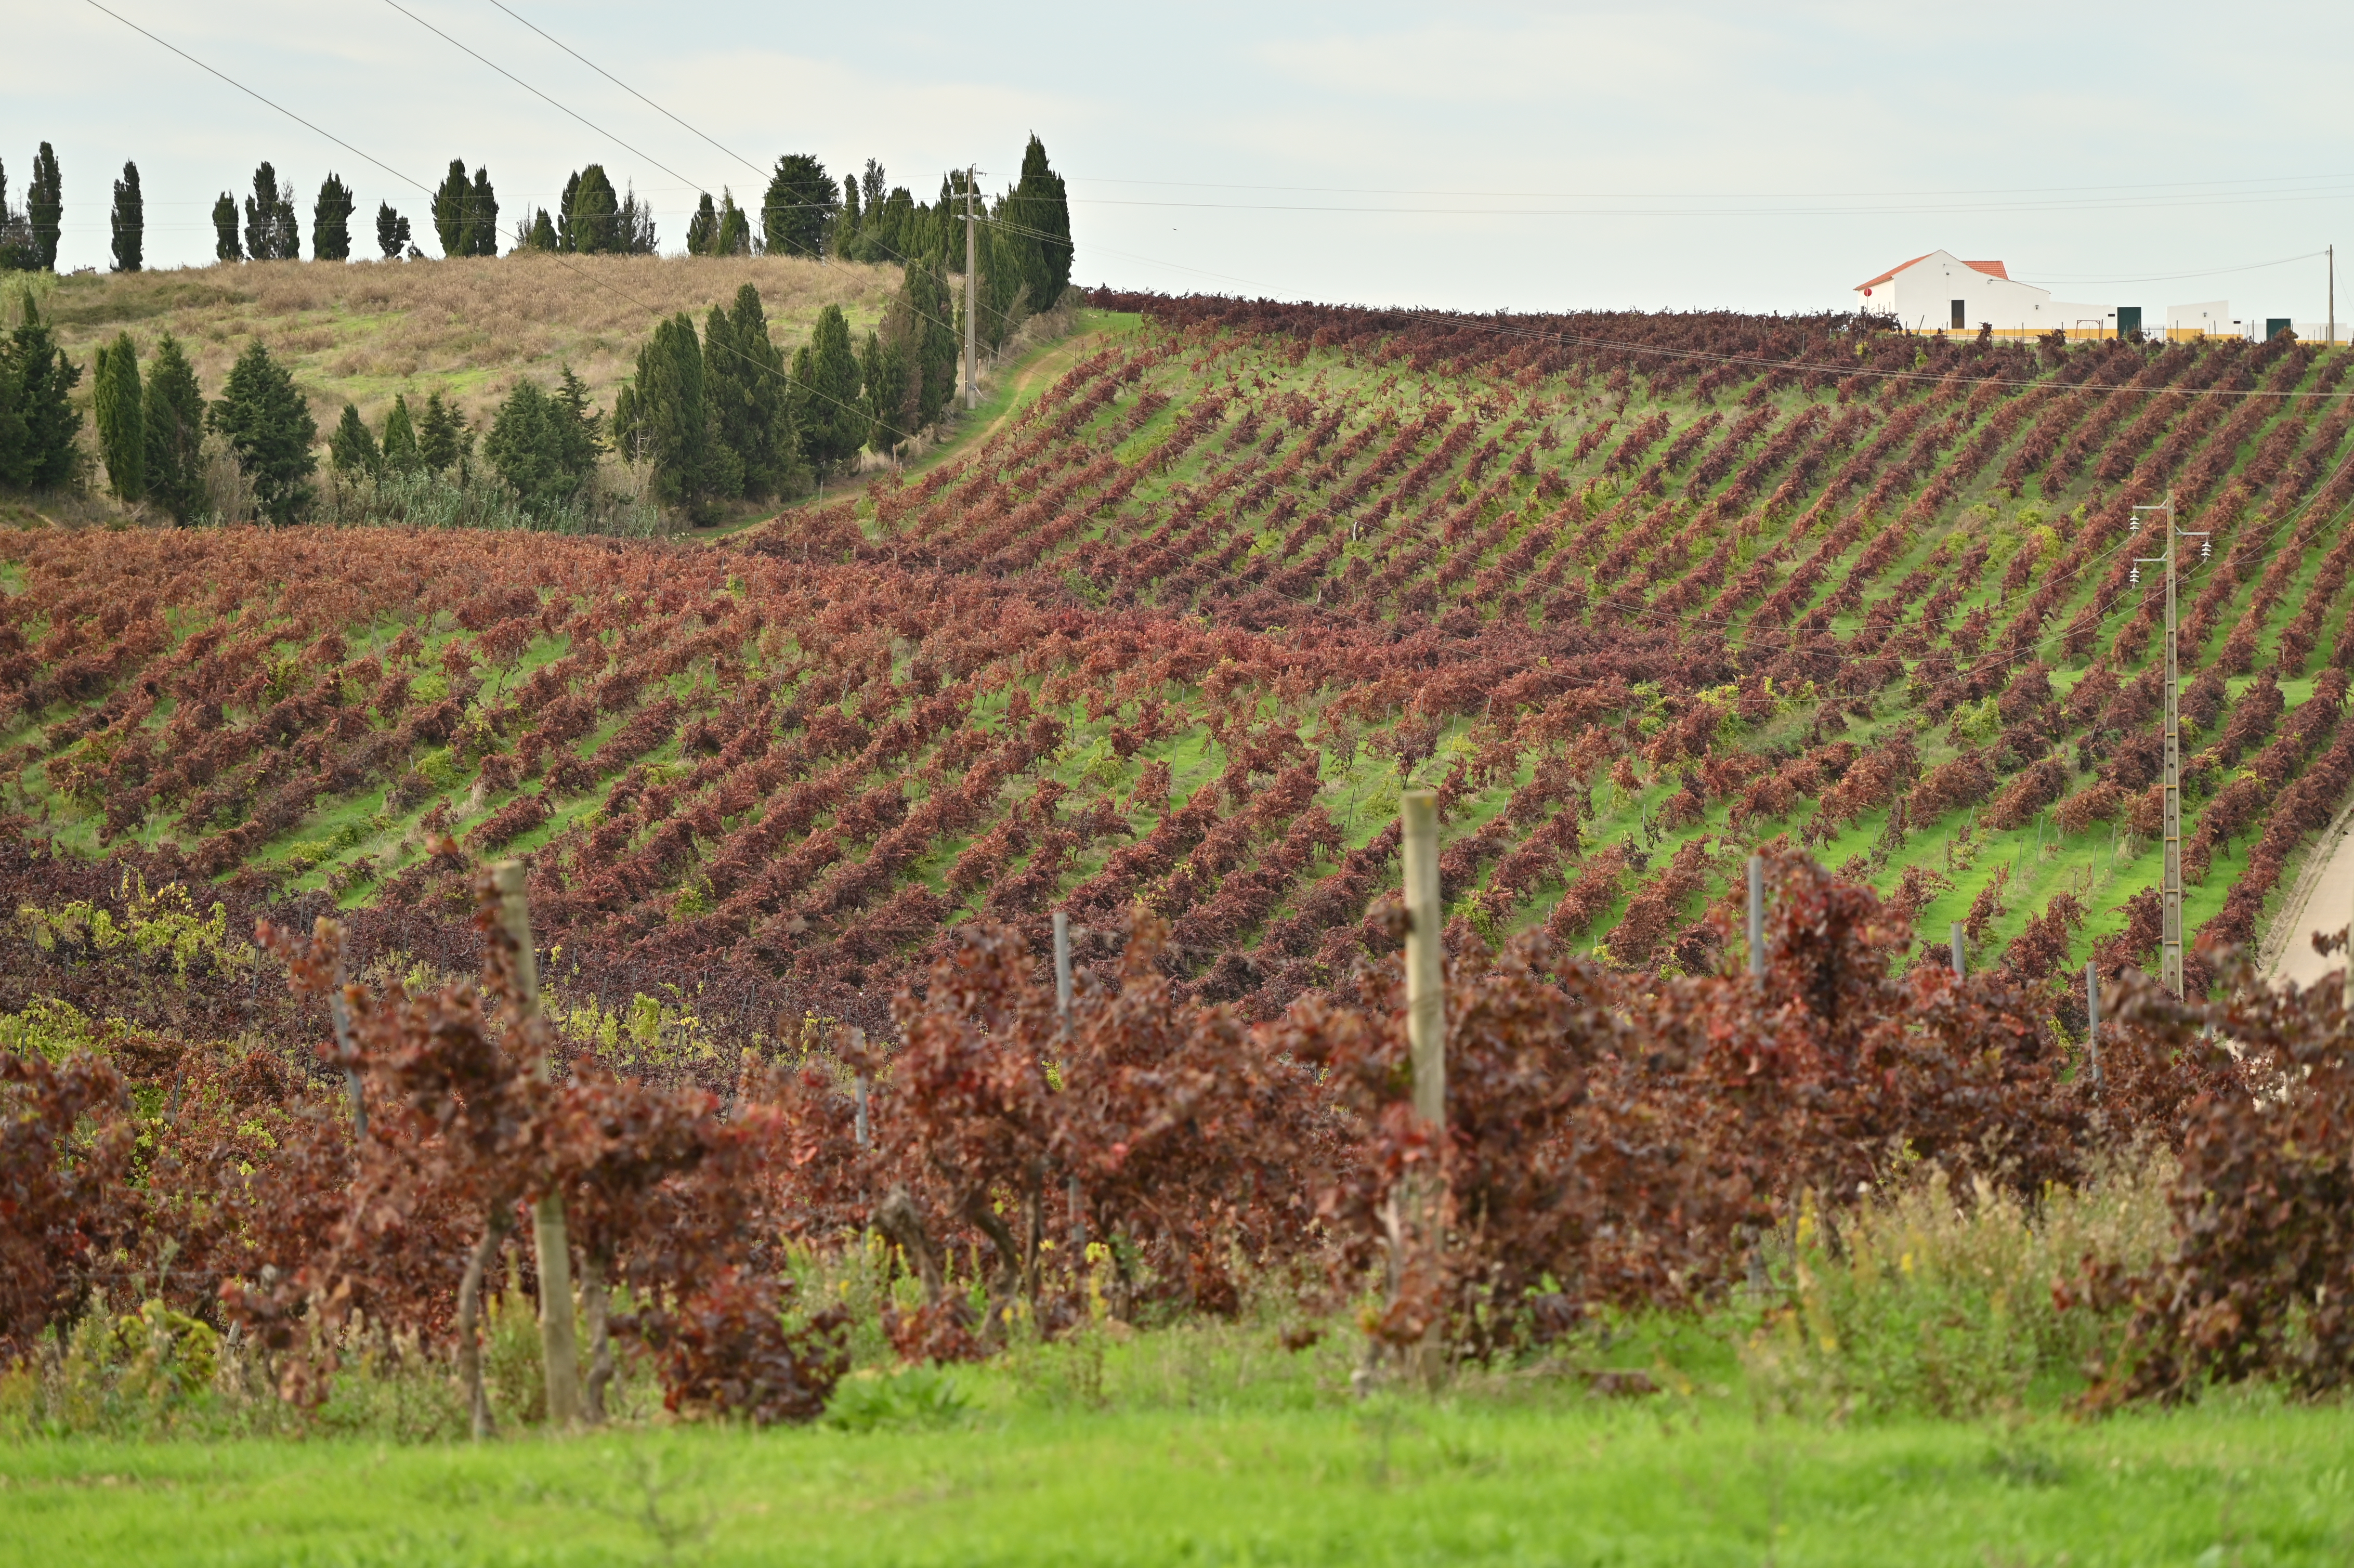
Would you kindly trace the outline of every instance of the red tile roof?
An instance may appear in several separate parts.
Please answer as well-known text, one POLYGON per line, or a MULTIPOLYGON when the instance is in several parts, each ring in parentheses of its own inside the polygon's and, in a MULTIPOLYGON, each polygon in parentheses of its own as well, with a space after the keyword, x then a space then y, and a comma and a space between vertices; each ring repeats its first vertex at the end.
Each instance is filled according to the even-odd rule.
MULTIPOLYGON (((1855 287, 1858 291, 1872 288, 1890 281, 1897 274, 1935 253, 1932 252, 1917 256, 1855 287)), ((1999 260, 1967 260, 1963 264, 1984 274, 2009 281, 2006 264, 1999 260)))

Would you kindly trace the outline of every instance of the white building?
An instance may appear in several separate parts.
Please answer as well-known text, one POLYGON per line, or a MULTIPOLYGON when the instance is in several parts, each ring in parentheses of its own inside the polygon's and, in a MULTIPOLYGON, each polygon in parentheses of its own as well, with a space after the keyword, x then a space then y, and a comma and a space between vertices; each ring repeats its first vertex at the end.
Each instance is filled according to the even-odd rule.
POLYGON ((2141 326, 2138 307, 2129 307, 2121 324, 2120 307, 2055 301, 2050 291, 2009 279, 2002 260, 1964 260, 1943 249, 1913 259, 1854 287, 1855 309, 1895 316, 1905 329, 1923 332, 1974 332, 1981 325, 2041 333, 2061 328, 2072 332, 2141 326))

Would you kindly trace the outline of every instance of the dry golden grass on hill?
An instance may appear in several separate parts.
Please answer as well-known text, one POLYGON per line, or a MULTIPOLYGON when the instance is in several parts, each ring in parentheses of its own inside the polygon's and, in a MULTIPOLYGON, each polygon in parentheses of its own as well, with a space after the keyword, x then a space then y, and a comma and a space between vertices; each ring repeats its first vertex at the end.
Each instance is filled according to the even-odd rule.
POLYGON ((418 397, 439 387, 479 422, 522 376, 548 384, 567 361, 607 407, 657 318, 684 309, 699 320, 710 304, 728 302, 746 281, 758 287, 775 337, 790 357, 824 304, 840 304, 858 332, 877 321, 900 276, 895 268, 762 257, 690 258, 516 255, 500 258, 341 264, 298 261, 226 264, 133 274, 82 274, 34 281, 72 360, 88 366, 98 344, 127 328, 145 355, 164 329, 182 339, 207 393, 217 393, 233 360, 256 334, 290 363, 324 430, 348 398, 375 424, 401 391, 418 397))

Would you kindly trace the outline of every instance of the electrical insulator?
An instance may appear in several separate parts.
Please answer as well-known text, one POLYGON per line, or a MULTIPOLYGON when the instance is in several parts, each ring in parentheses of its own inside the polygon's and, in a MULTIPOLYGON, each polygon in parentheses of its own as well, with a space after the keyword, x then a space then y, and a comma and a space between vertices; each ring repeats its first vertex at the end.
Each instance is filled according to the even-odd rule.
POLYGON ((2200 548, 2200 557, 2202 561, 2210 558, 2211 542, 2202 538, 2200 548))
POLYGON ((2139 570, 2137 565, 2129 569, 2129 586, 2137 586, 2139 579, 2139 570))
POLYGON ((2129 532, 2137 533, 2140 525, 2138 516, 2129 517, 2129 532))

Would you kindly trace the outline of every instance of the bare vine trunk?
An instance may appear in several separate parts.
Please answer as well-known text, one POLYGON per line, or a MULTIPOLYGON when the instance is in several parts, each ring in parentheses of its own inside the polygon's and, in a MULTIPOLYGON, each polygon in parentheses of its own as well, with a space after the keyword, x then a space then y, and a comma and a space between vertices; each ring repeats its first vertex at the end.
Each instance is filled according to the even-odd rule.
POLYGON ((483 1379, 482 1351, 478 1333, 482 1287, 487 1269, 506 1235, 511 1224, 506 1202, 492 1205, 482 1235, 470 1257, 459 1294, 456 1331, 459 1368, 469 1399, 472 1436, 479 1441, 495 1435, 483 1379))
POLYGON ((593 1253, 584 1250, 581 1260, 580 1295, 588 1335, 589 1363, 582 1392, 583 1417, 588 1425, 603 1425, 607 1418, 603 1396, 615 1371, 610 1331, 610 1297, 601 1263, 593 1253))

